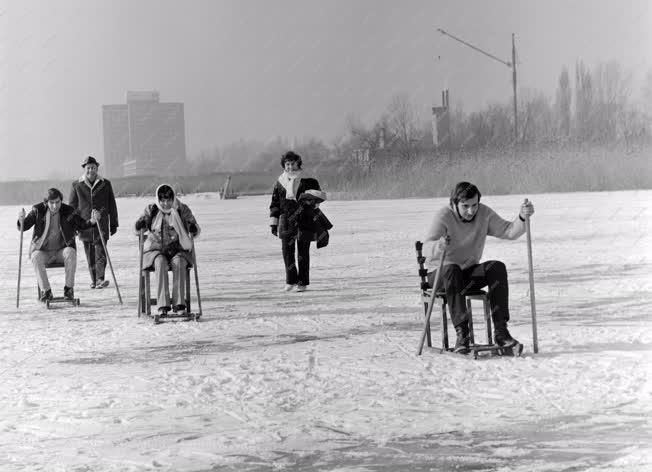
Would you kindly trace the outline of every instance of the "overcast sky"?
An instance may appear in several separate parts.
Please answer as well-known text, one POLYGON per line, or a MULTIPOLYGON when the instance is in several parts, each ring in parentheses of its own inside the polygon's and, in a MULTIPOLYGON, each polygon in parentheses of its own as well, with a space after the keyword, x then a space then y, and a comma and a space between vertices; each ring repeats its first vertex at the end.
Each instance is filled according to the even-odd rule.
POLYGON ((267 140, 276 137, 319 137, 328 142, 345 133, 346 116, 352 114, 369 124, 380 116, 393 95, 406 91, 417 104, 425 120, 431 106, 440 104, 441 89, 449 88, 452 105, 462 104, 466 111, 511 99, 511 70, 437 32, 438 26, 506 60, 511 60, 511 33, 516 33, 519 87, 538 89, 553 97, 561 66, 568 65, 572 74, 578 57, 590 66, 600 61, 617 60, 639 80, 652 68, 652 2, 647 0, 511 1, 250 0, 38 0, 0 0, 0 180, 77 176, 84 156, 91 154, 103 160, 102 104, 124 103, 126 90, 158 90, 162 101, 184 102, 188 156, 244 138, 267 140))

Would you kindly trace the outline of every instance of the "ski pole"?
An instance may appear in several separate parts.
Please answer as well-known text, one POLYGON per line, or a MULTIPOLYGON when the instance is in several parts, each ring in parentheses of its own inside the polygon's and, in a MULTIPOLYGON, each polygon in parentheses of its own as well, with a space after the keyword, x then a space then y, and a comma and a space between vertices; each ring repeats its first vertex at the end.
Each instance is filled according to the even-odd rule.
POLYGON ((434 305, 436 296, 436 288, 440 280, 447 248, 448 240, 447 238, 446 245, 441 254, 437 271, 435 275, 435 279, 432 287, 432 291, 426 316, 424 328, 420 341, 418 350, 416 355, 421 355, 422 353, 424 343, 427 335, 428 329, 430 325, 430 320, 434 305))
POLYGON ((192 255, 194 272, 195 282, 199 312, 199 316, 202 316, 202 309, 200 292, 198 276, 198 272, 194 242, 194 238, 191 234, 190 237, 192 248, 192 255))
MULTIPOLYGON (((538 349, 537 328, 534 283, 533 267, 532 248, 530 221, 529 215, 525 217, 528 260, 529 283, 530 291, 531 311, 533 338, 533 352, 538 354, 538 349)), ((525 199, 524 204, 530 203, 525 199)))
POLYGON ((138 317, 141 317, 141 312, 145 312, 144 294, 143 293, 144 289, 143 284, 143 249, 144 245, 143 238, 143 232, 142 228, 139 232, 139 257, 138 290, 138 317))
POLYGON ((20 237, 19 260, 18 273, 17 284, 17 288, 16 307, 19 308, 20 290, 21 273, 22 265, 23 239, 24 225, 24 209, 25 208, 21 208, 21 215, 23 218, 20 218, 20 237))
POLYGON ((96 220, 96 223, 103 248, 107 258, 114 283, 116 289, 120 304, 122 305, 123 303, 122 299, 114 272, 111 261, 104 239, 100 225, 99 220, 96 220))

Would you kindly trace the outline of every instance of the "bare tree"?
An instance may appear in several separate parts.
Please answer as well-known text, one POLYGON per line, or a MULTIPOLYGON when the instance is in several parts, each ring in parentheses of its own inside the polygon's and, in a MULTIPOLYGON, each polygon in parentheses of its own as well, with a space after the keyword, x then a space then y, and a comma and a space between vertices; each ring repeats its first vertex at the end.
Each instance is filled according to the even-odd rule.
POLYGON ((558 87, 556 95, 555 111, 556 111, 559 129, 559 133, 562 139, 566 139, 570 136, 571 128, 571 90, 568 69, 564 66, 560 75, 558 87))
POLYGON ((593 89, 591 75, 589 71, 580 59, 576 64, 575 89, 576 96, 575 119, 575 134, 580 142, 590 139, 591 134, 591 123, 593 103, 593 89))
POLYGON ((388 107, 387 124, 388 136, 392 146, 397 149, 399 155, 402 160, 411 160, 417 155, 419 148, 419 143, 422 138, 422 128, 419 124, 415 108, 411 101, 409 96, 405 93, 394 95, 388 107))
POLYGON ((618 132, 618 118, 626 111, 629 97, 631 92, 631 75, 623 73, 622 69, 617 62, 599 63, 593 71, 593 97, 592 130, 594 141, 611 141, 617 138, 618 132))

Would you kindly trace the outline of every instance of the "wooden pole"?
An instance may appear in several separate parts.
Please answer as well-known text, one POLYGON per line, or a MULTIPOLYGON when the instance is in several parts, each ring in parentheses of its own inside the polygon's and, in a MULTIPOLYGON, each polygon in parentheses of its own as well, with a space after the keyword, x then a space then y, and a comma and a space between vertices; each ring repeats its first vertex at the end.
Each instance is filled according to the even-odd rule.
POLYGON ((516 61, 515 40, 515 36, 516 35, 512 34, 512 63, 511 61, 512 69, 513 93, 513 103, 514 125, 514 145, 516 146, 518 142, 518 126, 517 103, 517 84, 516 61))
MULTIPOLYGON (((18 275, 17 280, 17 288, 16 307, 19 308, 20 290, 21 274, 22 264, 23 242, 24 222, 24 218, 20 220, 20 234, 19 257, 18 275)), ((20 211, 24 213, 24 208, 20 211)))
POLYGON ((143 252, 144 242, 143 231, 142 228, 139 232, 139 262, 138 285, 138 317, 141 317, 141 312, 145 312, 144 294, 143 279, 143 258, 144 256, 143 252))
POLYGON ((195 283, 197 296, 197 300, 199 309, 199 316, 202 316, 203 312, 202 311, 201 298, 199 285, 198 272, 194 241, 194 238, 191 234, 190 236, 192 247, 192 254, 194 273, 195 283))
MULTIPOLYGON (((536 316, 536 309, 534 285, 533 266, 532 247, 530 223, 530 218, 529 215, 525 217, 526 233, 527 242, 528 262, 529 281, 531 308, 532 323, 533 337, 533 352, 538 353, 537 323, 536 316)), ((528 199, 525 199, 524 203, 528 204, 528 199)))
POLYGON ((120 304, 122 305, 123 303, 119 288, 114 272, 111 261, 104 239, 100 225, 97 219, 96 223, 103 248, 107 258, 116 290, 120 304))

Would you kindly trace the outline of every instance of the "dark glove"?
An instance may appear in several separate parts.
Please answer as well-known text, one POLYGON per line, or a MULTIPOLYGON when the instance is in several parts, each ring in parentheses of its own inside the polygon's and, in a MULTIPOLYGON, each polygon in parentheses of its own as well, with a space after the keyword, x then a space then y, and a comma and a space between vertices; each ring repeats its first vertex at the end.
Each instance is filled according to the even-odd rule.
POLYGON ((274 236, 278 236, 278 225, 270 225, 271 227, 271 232, 274 236))
POLYGON ((198 230, 198 228, 196 224, 194 223, 189 223, 188 225, 188 229, 189 233, 191 233, 193 237, 197 234, 198 230))
POLYGON ((117 227, 114 227, 110 228, 110 234, 111 236, 115 235, 115 234, 117 231, 117 227))
POLYGON ((145 220, 144 219, 140 219, 136 222, 135 226, 136 230, 141 230, 146 229, 146 227, 147 225, 145 220))

